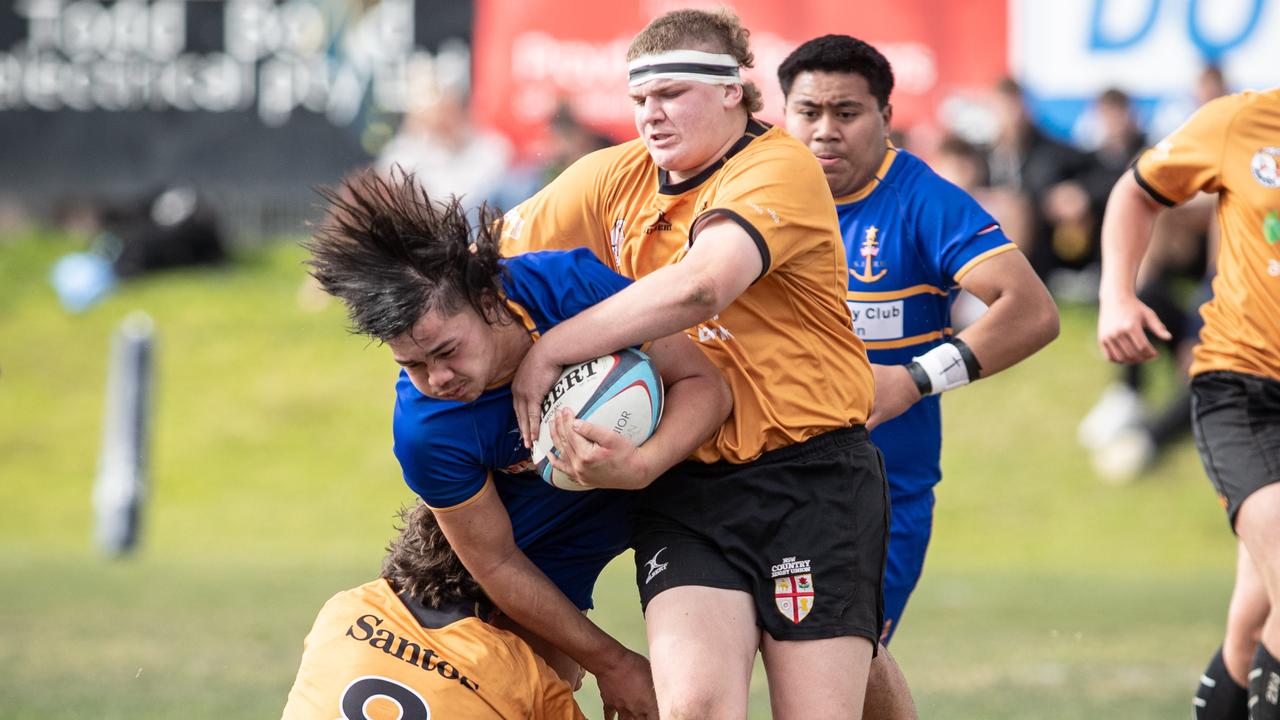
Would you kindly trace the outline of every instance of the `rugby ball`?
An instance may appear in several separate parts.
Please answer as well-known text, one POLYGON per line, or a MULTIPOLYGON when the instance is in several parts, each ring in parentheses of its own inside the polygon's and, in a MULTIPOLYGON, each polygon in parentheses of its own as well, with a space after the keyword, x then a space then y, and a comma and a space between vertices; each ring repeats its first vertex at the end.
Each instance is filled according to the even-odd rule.
POLYGON ((543 480, 556 488, 573 491, 590 490, 551 466, 550 456, 559 457, 559 452, 553 445, 550 432, 551 421, 561 408, 569 408, 577 418, 610 429, 638 447, 652 435, 660 419, 663 403, 663 385, 657 369, 647 355, 635 349, 625 349, 566 368, 543 400, 539 435, 532 447, 531 459, 543 480))

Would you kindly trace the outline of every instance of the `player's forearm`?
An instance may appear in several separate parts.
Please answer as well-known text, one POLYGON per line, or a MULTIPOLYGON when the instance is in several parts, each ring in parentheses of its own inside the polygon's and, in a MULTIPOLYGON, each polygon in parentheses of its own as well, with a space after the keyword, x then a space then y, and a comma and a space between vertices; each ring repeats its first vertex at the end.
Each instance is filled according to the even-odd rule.
POLYGON ((630 489, 638 489, 646 486, 667 470, 687 458, 703 443, 717 431, 727 418, 732 408, 732 396, 727 384, 717 375, 695 375, 684 378, 667 386, 662 420, 654 434, 638 450, 647 471, 644 482, 630 489))
POLYGON ((1149 245, 1152 229, 1159 208, 1129 171, 1119 180, 1111 194, 1103 221, 1101 234, 1102 268, 1099 297, 1102 304, 1136 296, 1136 277, 1149 245))
POLYGON ((549 353, 547 357, 561 366, 587 360, 626 347, 639 345, 692 327, 708 319, 718 311, 714 289, 696 273, 678 263, 658 270, 637 281, 620 292, 551 329, 541 338, 539 351, 549 353))
POLYGON ((594 625, 522 552, 516 551, 500 563, 473 573, 477 581, 500 610, 522 626, 538 635, 564 652, 593 674, 600 674, 627 651, 620 643, 594 625))
POLYGON ((957 337, 969 345, 981 365, 981 377, 989 377, 1025 359, 1050 343, 1059 334, 1059 317, 1056 305, 1046 289, 1037 281, 1033 285, 1012 289, 1002 294, 991 303, 986 313, 957 337))

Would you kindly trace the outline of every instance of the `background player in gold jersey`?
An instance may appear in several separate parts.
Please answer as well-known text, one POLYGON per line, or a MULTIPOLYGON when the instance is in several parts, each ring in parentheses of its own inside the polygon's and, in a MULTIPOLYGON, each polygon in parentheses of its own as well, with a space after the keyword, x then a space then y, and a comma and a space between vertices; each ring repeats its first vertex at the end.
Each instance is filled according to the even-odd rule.
POLYGON ((1145 362, 1156 356, 1146 332, 1167 338, 1169 333, 1151 309, 1136 299, 1135 278, 1149 243, 1153 221, 1163 206, 1180 204, 1201 191, 1217 194, 1221 236, 1212 299, 1200 310, 1205 322, 1192 364, 1193 425, 1201 458, 1239 539, 1236 584, 1230 606, 1224 643, 1207 668, 1194 704, 1200 720, 1278 720, 1280 708, 1280 615, 1271 611, 1280 599, 1280 90, 1231 95, 1207 103, 1180 128, 1143 155, 1113 189, 1103 223, 1103 267, 1098 342, 1108 360, 1123 363, 1145 362))
MULTIPOLYGON (((634 513, 637 580, 645 610, 654 680, 663 717, 744 717, 754 654, 763 653, 774 717, 860 717, 867 670, 881 626, 881 592, 888 510, 882 463, 863 426, 871 410, 872 378, 863 346, 854 334, 845 300, 847 262, 827 184, 813 154, 787 134, 751 118, 761 104, 759 91, 739 74, 753 63, 745 28, 728 12, 674 11, 655 20, 633 40, 628 52, 630 92, 640 139, 586 156, 505 219, 504 253, 586 245, 636 283, 546 333, 525 358, 512 387, 525 439, 536 432, 540 401, 563 365, 684 329, 723 372, 734 395, 734 412, 712 439, 637 496, 634 513)), ((591 433, 582 434, 574 470, 586 478, 597 472, 591 433)))
POLYGON ((569 686, 523 640, 488 623, 494 607, 451 549, 428 507, 420 502, 413 510, 402 512, 403 529, 391 544, 379 579, 336 595, 324 605, 306 639, 300 667, 283 714, 284 720, 425 720, 430 717, 483 718, 583 718, 569 686))

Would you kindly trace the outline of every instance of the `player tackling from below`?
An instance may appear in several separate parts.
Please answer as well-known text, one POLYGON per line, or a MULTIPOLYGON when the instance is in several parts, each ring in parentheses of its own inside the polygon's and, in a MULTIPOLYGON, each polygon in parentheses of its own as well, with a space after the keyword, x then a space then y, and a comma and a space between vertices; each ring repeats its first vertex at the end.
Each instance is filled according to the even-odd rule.
POLYGON ((402 530, 389 546, 380 579, 337 594, 324 605, 304 643, 303 657, 283 714, 283 720, 331 720, 335 718, 426 720, 431 717, 567 719, 584 717, 573 699, 573 690, 523 640, 491 624, 496 613, 491 603, 449 546, 429 508, 419 503, 414 509, 401 511, 402 530))
MULTIPOLYGON (((601 631, 584 614, 592 605, 592 588, 602 568, 630 544, 629 508, 632 494, 610 489, 571 493, 551 487, 535 474, 514 418, 509 381, 522 358, 550 328, 631 284, 585 250, 536 253, 508 259, 498 255, 499 228, 484 217, 473 227, 456 198, 442 204, 424 195, 410 174, 386 179, 366 172, 346 181, 337 192, 327 192, 328 217, 308 243, 312 273, 324 289, 345 302, 355 331, 386 343, 402 368, 395 392, 394 449, 407 483, 433 511, 458 556, 504 615, 500 622, 525 638, 562 676, 576 684, 582 667, 596 675, 607 715, 616 710, 625 718, 657 716, 648 662, 601 631)), ((592 450, 571 470, 587 485, 634 489, 642 486, 688 455, 723 422, 733 401, 720 373, 682 332, 657 339, 646 347, 666 386, 664 415, 653 436, 638 449, 613 432, 584 422, 582 431, 592 450)))
MULTIPOLYGON (((935 485, 940 481, 941 425, 940 394, 1004 369, 1039 350, 1058 335, 1058 318, 1055 303, 1026 260, 991 217, 965 192, 939 177, 922 160, 889 144, 893 74, 887 59, 871 45, 848 36, 830 35, 805 42, 780 64, 778 73, 785 100, 785 127, 819 159, 835 202, 849 265, 847 296, 856 332, 865 343, 875 379, 875 407, 868 422, 872 439, 884 454, 891 495, 891 529, 885 579, 885 614, 881 642, 888 644, 922 571, 932 527, 935 485), (986 313, 959 335, 952 335, 949 308, 957 287, 967 290, 990 306, 986 313)), ((903 680, 891 664, 875 659, 868 684, 866 715, 877 718, 914 716, 903 680)))
POLYGON ((762 652, 776 718, 857 718, 861 715, 867 670, 881 626, 881 585, 887 529, 887 490, 878 453, 863 427, 871 406, 872 377, 862 345, 853 333, 845 300, 847 265, 833 206, 820 168, 803 144, 751 117, 761 104, 759 90, 739 74, 753 63, 745 30, 732 13, 681 10, 658 17, 633 39, 628 51, 630 95, 640 139, 588 155, 507 216, 503 247, 508 253, 585 245, 636 283, 550 331, 530 350, 512 385, 524 438, 536 437, 540 400, 563 367, 602 352, 685 330, 723 372, 733 392, 734 412, 709 442, 638 495, 634 514, 637 573, 660 709, 664 718, 744 718, 754 655, 762 652))
POLYGON ((1181 204, 1201 191, 1218 194, 1218 219, 1221 231, 1212 299, 1201 308, 1204 324, 1190 370, 1193 429, 1203 465, 1220 498, 1238 540, 1237 572, 1223 646, 1210 662, 1194 702, 1196 717, 1202 720, 1280 720, 1280 615, 1272 611, 1280 600, 1280 87, 1263 92, 1246 92, 1209 101, 1175 132, 1141 155, 1131 171, 1118 181, 1109 199, 1103 223, 1098 343, 1108 360, 1121 363, 1142 363, 1157 356, 1146 332, 1168 338, 1168 332, 1151 309, 1137 299, 1134 281, 1150 241, 1154 220, 1163 207, 1181 204))

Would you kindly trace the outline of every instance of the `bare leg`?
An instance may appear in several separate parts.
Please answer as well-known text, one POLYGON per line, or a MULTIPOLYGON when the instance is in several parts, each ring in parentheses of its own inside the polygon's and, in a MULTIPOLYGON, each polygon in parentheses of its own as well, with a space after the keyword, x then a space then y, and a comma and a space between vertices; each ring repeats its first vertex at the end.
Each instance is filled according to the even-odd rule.
POLYGON ((649 602, 645 615, 653 677, 661 717, 667 720, 726 718, 737 720, 746 716, 751 675, 760 637, 756 624, 754 600, 747 592, 696 586, 682 586, 663 591, 649 602))
POLYGON ((865 720, 918 720, 918 715, 907 682, 897 663, 885 647, 881 646, 876 657, 871 661, 863 713, 865 720))
POLYGON ((1231 677, 1241 686, 1247 685, 1247 677, 1257 645, 1261 638, 1262 629, 1269 613, 1270 605, 1261 576, 1242 540, 1238 544, 1237 575, 1228 613, 1227 628, 1222 650, 1224 663, 1231 677))
MULTIPOLYGON (((1274 483, 1258 490, 1245 499, 1237 515, 1236 530, 1253 563, 1270 604, 1274 604, 1280 597, 1280 483, 1274 483)), ((1273 653, 1280 653, 1280 617, 1268 611, 1261 635, 1261 642, 1273 653)), ((1228 662, 1228 669, 1236 669, 1228 662)), ((1236 601, 1233 596, 1233 610, 1236 601)))
POLYGON ((866 686, 873 646, 870 640, 860 637, 843 637, 815 640, 793 641, 776 641, 766 634, 762 639, 762 651, 769 684, 773 717, 777 720, 822 720, 826 719, 857 720, 862 717, 866 686))
POLYGON ((1266 619, 1262 626, 1261 641, 1257 646, 1248 675, 1248 699, 1249 717, 1254 720, 1280 720, 1280 641, 1280 617, 1269 610, 1280 598, 1280 484, 1273 483, 1255 491, 1245 499, 1236 516, 1236 530, 1249 556, 1265 590, 1269 605, 1266 619))

